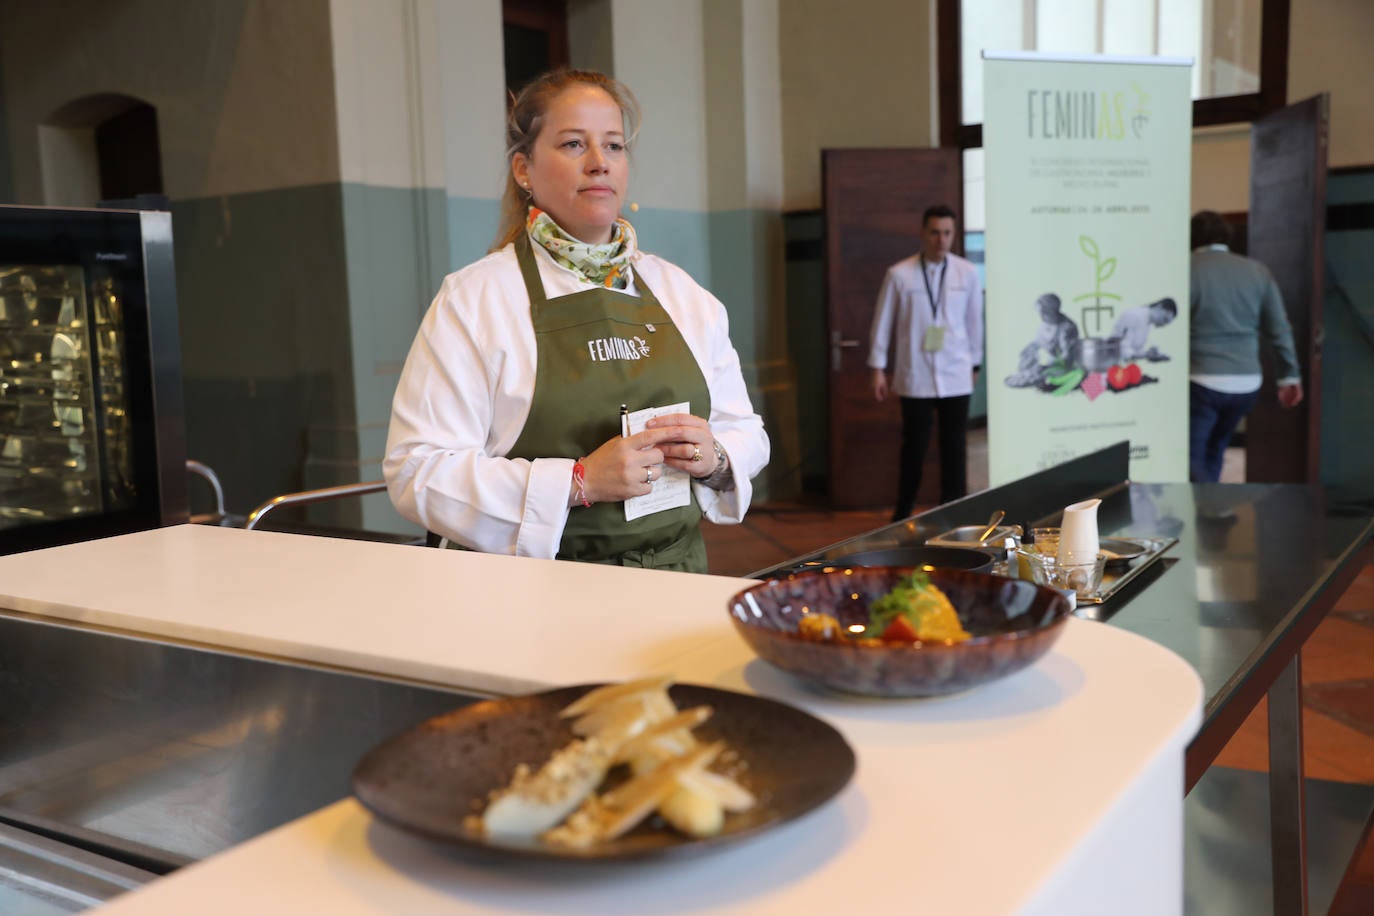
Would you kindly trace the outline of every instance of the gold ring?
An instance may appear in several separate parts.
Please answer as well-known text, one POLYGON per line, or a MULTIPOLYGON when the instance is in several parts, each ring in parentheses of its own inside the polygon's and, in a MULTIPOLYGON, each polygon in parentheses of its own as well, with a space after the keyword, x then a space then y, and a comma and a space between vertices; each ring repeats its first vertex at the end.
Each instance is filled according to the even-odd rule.
POLYGON ((649 484, 653 483, 653 470, 652 466, 648 466, 650 467, 646 467, 646 478, 645 482, 649 484))
POLYGON ((699 446, 694 445, 693 453, 690 460, 693 462, 699 462, 702 458, 702 454, 699 446))

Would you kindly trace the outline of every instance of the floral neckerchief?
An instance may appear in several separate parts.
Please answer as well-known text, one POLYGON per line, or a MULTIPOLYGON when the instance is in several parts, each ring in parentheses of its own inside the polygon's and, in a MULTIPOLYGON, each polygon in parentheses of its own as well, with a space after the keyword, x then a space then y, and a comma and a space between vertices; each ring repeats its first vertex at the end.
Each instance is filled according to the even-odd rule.
POLYGON ((610 242, 602 244, 589 244, 571 237, 546 213, 538 208, 530 206, 527 219, 527 231, 531 239, 542 247, 556 262, 589 282, 609 288, 626 289, 630 275, 630 262, 637 249, 637 239, 632 226, 621 217, 613 224, 610 242))

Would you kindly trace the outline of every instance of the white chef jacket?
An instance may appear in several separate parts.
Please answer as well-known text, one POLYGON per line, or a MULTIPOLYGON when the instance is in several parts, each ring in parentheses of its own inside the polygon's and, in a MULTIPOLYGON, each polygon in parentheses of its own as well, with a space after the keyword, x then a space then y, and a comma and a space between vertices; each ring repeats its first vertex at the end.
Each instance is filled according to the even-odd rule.
MULTIPOLYGON (((512 244, 446 277, 421 324, 402 371, 395 394, 383 469, 392 501, 403 516, 462 545, 486 552, 548 558, 556 556, 569 510, 568 497, 575 455, 528 460, 503 458, 516 443, 528 416, 534 390, 537 350, 527 294, 512 244)), ((728 316, 722 304, 681 269, 655 255, 636 253, 632 272, 642 276, 674 322, 702 371, 711 395, 711 431, 729 455, 735 488, 720 492, 695 483, 694 489, 705 518, 717 523, 741 522, 752 497, 751 479, 767 464, 770 448, 761 417, 754 413, 728 332, 728 316)), ((556 263, 535 243, 535 259, 548 299, 588 290, 592 285, 556 263)), ((609 416, 618 416, 619 404, 606 405, 609 416)), ((625 294, 635 294, 633 279, 625 294)))
POLYGON ((938 315, 933 315, 930 298, 921 275, 922 263, 917 254, 889 267, 879 294, 871 327, 868 366, 886 370, 889 350, 895 335, 895 362, 891 389, 900 396, 922 398, 949 397, 972 394, 972 372, 983 360, 983 322, 981 286, 975 266, 965 259, 949 253, 945 258, 943 292, 939 289, 941 267, 932 263, 926 265, 930 287, 938 302, 938 315), (935 323, 945 328, 942 350, 932 353, 922 351, 922 343, 927 328, 935 323))

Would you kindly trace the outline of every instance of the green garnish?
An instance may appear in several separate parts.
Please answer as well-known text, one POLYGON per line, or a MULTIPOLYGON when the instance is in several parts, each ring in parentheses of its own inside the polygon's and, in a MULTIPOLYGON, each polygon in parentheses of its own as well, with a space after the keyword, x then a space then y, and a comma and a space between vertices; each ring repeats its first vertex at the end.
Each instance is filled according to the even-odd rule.
POLYGON ((930 579, 924 571, 913 571, 904 579, 898 582, 892 590, 872 602, 869 607, 869 623, 864 632, 865 637, 877 639, 898 616, 905 616, 916 630, 920 630, 922 619, 927 612, 939 610, 942 606, 938 598, 927 591, 931 586, 930 579))

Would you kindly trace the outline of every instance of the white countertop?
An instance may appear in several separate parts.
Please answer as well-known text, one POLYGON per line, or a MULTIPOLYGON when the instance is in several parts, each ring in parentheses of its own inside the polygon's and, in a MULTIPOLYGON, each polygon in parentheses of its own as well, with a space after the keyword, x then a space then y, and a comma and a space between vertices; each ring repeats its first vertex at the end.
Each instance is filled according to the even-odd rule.
POLYGON ((938 700, 878 701, 815 694, 727 644, 690 660, 682 679, 763 693, 800 704, 839 727, 859 755, 857 777, 835 802, 769 833, 695 857, 605 866, 482 862, 381 824, 352 800, 340 802, 103 907, 108 916, 212 916, 247 913, 324 913, 341 916, 495 913, 883 913, 904 910, 935 914, 1163 914, 1182 911, 1182 752, 1198 721, 1202 691, 1194 675, 1176 658, 1137 636, 1074 619, 1054 650, 1037 666, 979 690, 938 700))
POLYGON ((560 684, 626 679, 648 671, 672 671, 674 658, 730 633, 725 607, 729 596, 754 583, 747 580, 258 531, 186 525, 0 557, 0 608, 161 637, 438 683, 484 694, 511 695, 560 684))
POLYGON ((505 558, 269 533, 201 528, 173 528, 0 559, 0 607, 504 693, 668 671, 685 681, 759 693, 799 705, 838 727, 859 756, 856 778, 836 800, 796 822, 697 857, 606 866, 486 864, 378 823, 352 801, 340 802, 116 900, 103 910, 115 916, 266 913, 393 914, 524 912, 590 913, 896 911, 969 914, 1170 913, 1182 907, 1183 751, 1200 721, 1203 689, 1193 669, 1148 639, 1074 618, 1048 656, 1024 672, 960 695, 930 700, 871 700, 811 691, 754 657, 728 625, 724 604, 747 580, 505 558))

